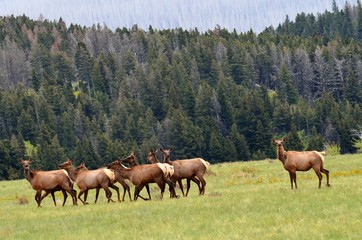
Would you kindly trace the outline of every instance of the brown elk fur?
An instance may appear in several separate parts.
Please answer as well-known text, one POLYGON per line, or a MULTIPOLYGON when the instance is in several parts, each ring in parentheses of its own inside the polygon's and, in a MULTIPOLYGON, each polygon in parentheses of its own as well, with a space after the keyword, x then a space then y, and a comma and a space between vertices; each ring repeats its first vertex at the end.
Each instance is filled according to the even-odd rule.
POLYGON ((58 166, 62 169, 65 169, 68 173, 71 179, 76 182, 78 187, 80 190, 78 195, 78 199, 84 204, 88 204, 86 201, 86 193, 89 189, 104 188, 108 202, 113 201, 111 198, 112 192, 108 189, 112 183, 113 179, 109 174, 113 175, 114 179, 114 173, 106 169, 88 170, 79 168, 77 171, 73 167, 73 160, 70 159, 58 166), (85 197, 84 201, 80 198, 85 192, 85 197))
MULTIPOLYGON (((164 167, 164 172, 166 177, 171 178, 171 177, 174 173, 174 169, 172 165, 166 163, 162 163, 162 165, 160 165, 164 167)), ((148 154, 147 159, 150 163, 154 164, 159 163, 160 163, 156 156, 157 150, 153 151, 152 148, 148 154)))
MULTIPOLYGON (((171 181, 170 177, 174 174, 174 171, 173 166, 170 165, 166 163, 159 163, 159 162, 154 154, 149 154, 147 158, 152 164, 158 164, 158 167, 160 167, 164 174, 166 178, 170 181, 171 181)), ((134 150, 130 155, 125 158, 122 162, 125 163, 129 164, 132 167, 139 165, 136 159, 136 154, 134 150)), ((145 200, 149 200, 151 198, 148 184, 146 185, 145 186, 149 197, 150 198, 146 199, 140 195, 138 196, 141 198, 145 200)), ((170 188, 169 189, 170 193, 170 197, 177 197, 175 192, 174 187, 170 188)), ((151 152, 153 153, 153 150, 151 150, 151 152)), ((142 189, 141 187, 140 192, 142 189)))
POLYGON ((109 164, 107 164, 107 168, 112 169, 119 172, 122 177, 131 181, 135 185, 134 200, 138 199, 140 191, 142 188, 150 183, 156 183, 159 187, 161 191, 161 198, 162 200, 166 182, 170 187, 173 187, 173 183, 165 177, 165 175, 160 166, 153 164, 137 165, 131 168, 127 168, 121 164, 121 160, 117 160, 109 164))
POLYGON ((160 150, 163 154, 164 162, 169 164, 174 167, 174 175, 170 178, 174 182, 178 182, 181 190, 184 196, 187 196, 190 188, 190 180, 194 181, 199 187, 199 194, 202 195, 205 193, 206 182, 204 178, 204 175, 210 164, 210 163, 201 158, 185 159, 181 160, 177 160, 171 161, 170 158, 170 154, 173 150, 172 148, 168 149, 164 149, 160 148, 160 150), (187 190, 185 195, 184 193, 181 179, 187 179, 187 190))
MULTIPOLYGON (((115 174, 116 175, 114 171, 112 172, 114 173, 110 173, 108 169, 103 168, 109 177, 111 181, 112 184, 109 185, 109 187, 115 189, 117 193, 119 203, 121 201, 120 199, 119 188, 113 184, 116 182, 115 174)), ((75 171, 77 172, 81 170, 89 170, 85 165, 84 163, 81 163, 76 169, 75 171)), ((101 187, 97 187, 96 190, 95 203, 96 203, 98 199, 99 193, 101 187)), ((88 191, 87 189, 84 193, 84 200, 86 203, 86 200, 88 195, 88 191)))
POLYGON ((296 189, 297 189, 296 176, 296 171, 309 171, 312 167, 318 177, 319 181, 319 188, 321 187, 322 177, 321 172, 325 174, 327 178, 327 186, 330 186, 329 181, 329 171, 323 167, 324 163, 324 152, 312 151, 284 151, 283 143, 288 139, 284 138, 280 140, 277 140, 273 138, 272 142, 277 145, 277 154, 278 158, 282 163, 285 169, 289 172, 291 185, 291 189, 293 189, 293 181, 296 189))
MULTIPOLYGON (((52 194, 54 203, 55 203, 54 192, 60 190, 68 192, 72 197, 73 201, 73 205, 77 205, 76 192, 73 188, 73 184, 67 172, 63 170, 41 171, 30 171, 30 165, 32 161, 31 159, 27 160, 19 160, 24 169, 24 174, 27 180, 28 180, 32 187, 36 192, 35 199, 39 207, 41 207, 41 201, 50 193, 52 194), (41 191, 44 190, 45 194, 41 198, 41 191)), ((66 200, 66 193, 64 196, 63 207, 66 200)))
MULTIPOLYGON (((151 199, 150 189, 148 184, 143 185, 145 186, 139 187, 141 188, 138 191, 138 197, 139 197, 144 200, 146 200, 146 201, 151 199), (148 193, 148 198, 144 198, 144 197, 140 195, 140 193, 143 188, 144 187, 146 187, 147 195, 148 193)), ((129 164, 130 167, 138 166, 139 165, 136 159, 136 154, 134 150, 130 155, 125 158, 126 159, 121 160, 122 163, 126 163, 129 164)))

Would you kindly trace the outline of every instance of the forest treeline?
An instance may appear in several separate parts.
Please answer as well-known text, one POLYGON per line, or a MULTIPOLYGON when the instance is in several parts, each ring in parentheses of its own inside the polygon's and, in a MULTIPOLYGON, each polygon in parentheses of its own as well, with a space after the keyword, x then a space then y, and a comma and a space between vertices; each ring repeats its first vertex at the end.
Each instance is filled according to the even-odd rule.
POLYGON ((309 149, 322 150, 329 144, 338 145, 341 153, 354 153, 358 150, 355 144, 362 132, 362 87, 362 8, 359 0, 356 6, 346 5, 344 9, 339 9, 334 5, 333 11, 316 15, 299 13, 294 21, 286 18, 285 22, 275 28, 269 27, 258 35, 251 31, 244 33, 231 32, 220 27, 202 33, 195 29, 141 29, 135 25, 131 29, 119 28, 113 31, 104 26, 84 27, 72 24, 67 27, 64 21, 32 20, 25 16, 12 16, 0 17, 0 179, 15 179, 22 175, 18 158, 32 156, 35 168, 48 170, 57 168, 57 164, 71 157, 78 163, 83 162, 90 168, 96 168, 136 150, 139 161, 144 163, 149 149, 174 147, 172 159, 200 156, 213 163, 256 159, 275 158, 276 154, 271 138, 289 136, 286 148, 298 150, 309 149))

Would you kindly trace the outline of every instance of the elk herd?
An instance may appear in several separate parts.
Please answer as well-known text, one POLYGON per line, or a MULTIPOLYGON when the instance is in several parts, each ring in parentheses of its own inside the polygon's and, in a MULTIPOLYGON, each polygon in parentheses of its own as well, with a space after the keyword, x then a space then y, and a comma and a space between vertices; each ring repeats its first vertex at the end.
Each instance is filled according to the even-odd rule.
POLYGON ((170 154, 173 148, 167 149, 160 149, 164 157, 164 163, 160 163, 156 156, 156 151, 151 150, 148 155, 149 164, 138 165, 134 151, 125 158, 114 161, 99 169, 90 170, 82 163, 78 166, 74 166, 74 162, 70 159, 58 165, 60 169, 49 171, 40 171, 30 170, 31 159, 25 160, 21 159, 20 162, 24 170, 24 175, 36 192, 35 197, 38 207, 41 207, 41 202, 47 195, 51 194, 55 207, 56 203, 54 193, 61 190, 64 198, 63 207, 66 202, 68 192, 72 197, 73 205, 77 205, 77 198, 84 204, 88 204, 87 199, 88 191, 92 189, 96 189, 95 203, 97 202, 100 189, 104 189, 108 202, 112 201, 112 193, 110 187, 117 192, 118 202, 124 201, 127 192, 131 202, 132 200, 130 189, 126 179, 135 186, 133 200, 140 198, 147 200, 151 199, 149 184, 156 183, 160 189, 162 200, 166 185, 168 185, 171 198, 178 198, 175 188, 177 181, 182 192, 183 196, 187 196, 190 188, 190 181, 195 182, 198 187, 200 196, 204 194, 206 183, 204 179, 204 175, 210 164, 210 163, 200 158, 187 159, 170 161, 170 154), (122 200, 120 199, 119 187, 115 185, 117 182, 121 184, 124 190, 122 200), (148 194, 148 198, 142 197, 139 192, 145 187, 148 194), (187 179, 187 190, 185 195, 183 190, 182 179, 187 179), (74 182, 78 186, 79 194, 74 188, 74 182), (125 166, 127 163, 129 167, 125 166))
MULTIPOLYGON (((138 165, 134 151, 125 158, 114 161, 101 168, 93 170, 89 170, 83 163, 76 167, 73 164, 73 160, 69 159, 63 163, 59 164, 59 169, 50 171, 30 171, 31 159, 19 161, 23 167, 25 177, 36 192, 35 197, 38 207, 40 207, 42 201, 47 195, 51 194, 54 204, 56 204, 54 192, 58 191, 62 191, 63 195, 63 207, 66 202, 68 192, 72 196, 73 205, 77 205, 77 198, 84 204, 88 204, 87 199, 89 189, 96 189, 95 204, 98 198, 100 189, 104 189, 108 202, 112 201, 112 193, 110 187, 117 192, 118 202, 125 201, 125 195, 128 193, 129 200, 132 201, 130 190, 127 180, 135 186, 133 200, 140 198, 144 200, 151 200, 149 184, 156 183, 160 190, 161 198, 162 199, 167 184, 170 194, 170 198, 178 198, 175 188, 177 182, 183 196, 187 196, 189 192, 191 180, 198 186, 199 195, 204 195, 206 183, 204 176, 206 171, 209 167, 210 163, 201 158, 196 158, 170 161, 170 155, 173 149, 164 149, 160 148, 163 158, 163 163, 160 163, 156 155, 157 151, 150 150, 147 157, 149 164, 138 165), (120 199, 119 187, 115 185, 118 181, 123 187, 123 195, 120 199), (145 186, 148 197, 143 197, 139 194, 145 186), (186 178, 186 193, 184 192, 182 180, 186 178), (74 185, 74 181, 79 189, 78 197, 74 185), (125 166, 127 163, 129 167, 125 166), (80 197, 84 195, 83 199, 80 197)), ((324 168, 324 152, 312 151, 285 151, 283 145, 287 138, 277 140, 273 138, 271 142, 277 145, 277 157, 282 163, 285 170, 289 172, 291 187, 292 190, 294 186, 297 190, 296 171, 306 171, 313 169, 318 177, 319 183, 318 187, 321 188, 322 177, 322 173, 326 175, 327 185, 329 188, 329 171, 324 168)))

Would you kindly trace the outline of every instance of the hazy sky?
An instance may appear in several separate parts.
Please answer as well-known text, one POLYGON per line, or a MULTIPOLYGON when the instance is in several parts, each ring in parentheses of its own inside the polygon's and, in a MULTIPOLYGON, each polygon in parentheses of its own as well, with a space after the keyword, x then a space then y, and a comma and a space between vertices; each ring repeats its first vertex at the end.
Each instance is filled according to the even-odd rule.
MULTIPOLYGON (((0 0, 0 15, 25 15, 37 20, 41 13, 47 19, 57 21, 61 16, 68 26, 72 23, 88 26, 99 23, 112 29, 125 27, 130 28, 135 24, 144 29, 148 29, 150 25, 156 29, 160 29, 181 27, 185 29, 193 29, 196 27, 201 31, 206 31, 213 28, 218 25, 231 31, 235 29, 239 32, 243 32, 247 31, 251 28, 256 32, 260 32, 272 24, 275 28, 279 23, 284 21, 287 14, 292 21, 298 13, 321 13, 332 8, 332 0, 0 0)), ((343 8, 346 2, 354 5, 358 0, 335 0, 339 8, 343 8)))

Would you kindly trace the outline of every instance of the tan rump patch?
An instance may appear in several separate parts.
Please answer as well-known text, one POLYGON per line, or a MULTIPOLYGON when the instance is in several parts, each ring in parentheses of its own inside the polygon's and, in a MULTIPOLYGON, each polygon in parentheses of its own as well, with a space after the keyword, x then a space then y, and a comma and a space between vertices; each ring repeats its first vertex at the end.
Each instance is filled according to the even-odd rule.
POLYGON ((204 164, 204 165, 206 169, 208 169, 210 165, 210 163, 201 158, 198 159, 204 164))
POLYGON ((161 163, 156 163, 158 167, 162 170, 165 176, 167 176, 167 170, 165 165, 161 163))
POLYGON ((114 172, 108 169, 103 169, 103 170, 108 177, 110 178, 111 182, 114 182, 115 180, 115 176, 114 172))
POLYGON ((321 157, 323 164, 324 162, 324 158, 325 152, 312 151, 315 153, 320 156, 320 159, 321 157), (323 155, 323 153, 324 153, 324 154, 323 155))

